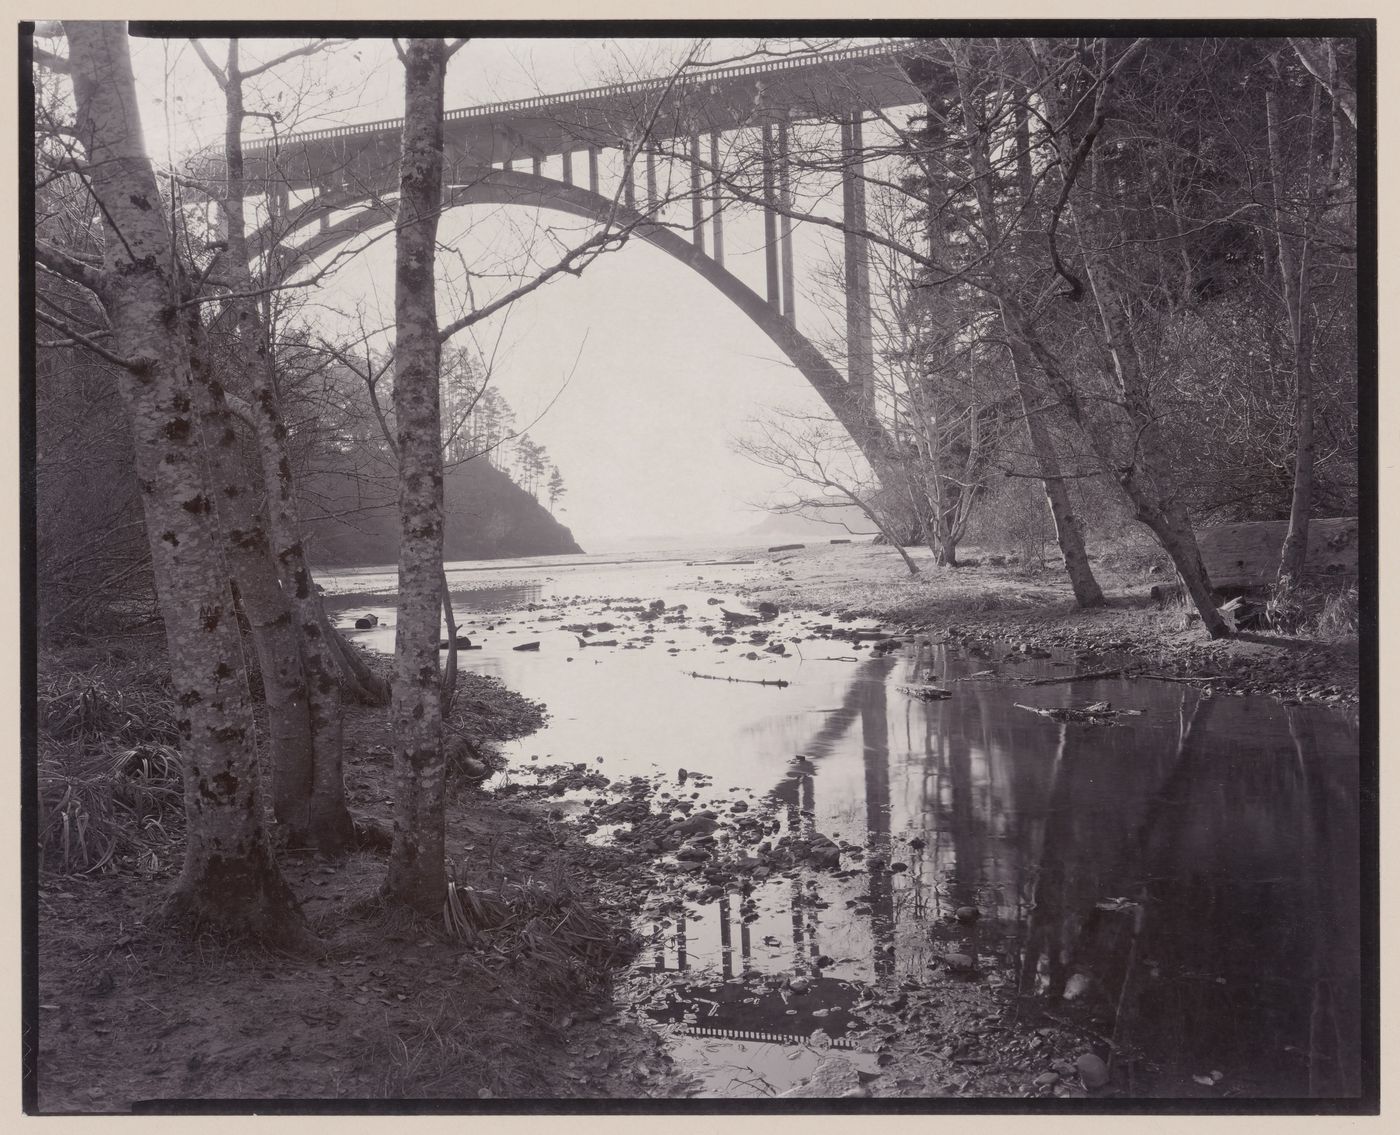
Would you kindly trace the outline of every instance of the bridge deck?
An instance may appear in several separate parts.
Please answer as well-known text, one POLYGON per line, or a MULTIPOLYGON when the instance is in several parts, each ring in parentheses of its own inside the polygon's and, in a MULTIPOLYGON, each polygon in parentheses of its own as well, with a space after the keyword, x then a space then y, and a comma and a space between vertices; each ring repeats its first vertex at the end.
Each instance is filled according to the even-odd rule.
MULTIPOLYGON (((590 148, 616 148, 639 136, 648 121, 653 138, 674 138, 788 121, 812 121, 861 110, 911 105, 921 100, 898 63, 913 41, 899 41, 810 55, 457 109, 445 114, 445 155, 448 162, 484 165, 520 160, 537 160, 590 148)), ((293 190, 316 186, 340 171, 353 171, 360 177, 397 160, 402 119, 390 119, 359 125, 291 134, 276 142, 277 177, 293 190)), ((251 176, 267 176, 272 142, 246 147, 247 172, 251 176)))

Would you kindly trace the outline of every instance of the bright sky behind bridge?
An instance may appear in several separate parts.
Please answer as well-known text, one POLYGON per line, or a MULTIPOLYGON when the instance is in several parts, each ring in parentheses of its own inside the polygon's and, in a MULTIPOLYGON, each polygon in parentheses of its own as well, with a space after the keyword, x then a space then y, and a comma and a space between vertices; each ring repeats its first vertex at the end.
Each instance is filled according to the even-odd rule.
MULTIPOLYGON (((772 405, 820 414, 822 403, 764 333, 690 269, 636 240, 592 264, 579 279, 556 280, 474 330, 483 353, 494 355, 493 380, 514 407, 518 425, 529 424, 559 395, 552 408, 529 431, 560 467, 569 490, 558 515, 590 553, 611 550, 648 537, 717 538, 739 533, 765 518, 752 505, 782 492, 783 480, 732 452, 731 442, 772 405)), ((446 82, 448 109, 668 74, 693 47, 695 40, 473 40, 452 58, 446 82)), ((339 46, 325 58, 296 58, 256 81, 263 98, 300 131, 394 118, 402 112, 402 70, 389 41, 361 40, 339 46)), ((158 163, 222 140, 222 96, 187 41, 132 40, 148 148, 158 163)), ((393 242, 382 239, 309 299, 328 332, 393 324, 393 242)), ((526 209, 477 209, 452 209, 442 220, 439 238, 471 264, 499 261, 536 224, 526 209)), ((821 273, 830 271, 839 238, 814 226, 796 226, 799 326, 814 339, 845 325, 839 293, 820 295, 821 273)), ((762 225, 753 217, 725 220, 726 265, 758 291, 763 289, 762 225)), ((305 41, 244 40, 245 69, 305 41)), ((754 41, 714 40, 701 57, 716 60, 745 55, 754 41)), ((581 233, 580 222, 545 213, 563 240, 581 233)), ((226 41, 204 42, 216 63, 225 60, 226 41)), ((268 123, 250 118, 244 137, 263 133, 268 123)), ((441 295, 440 317, 448 318, 447 295, 441 295)))

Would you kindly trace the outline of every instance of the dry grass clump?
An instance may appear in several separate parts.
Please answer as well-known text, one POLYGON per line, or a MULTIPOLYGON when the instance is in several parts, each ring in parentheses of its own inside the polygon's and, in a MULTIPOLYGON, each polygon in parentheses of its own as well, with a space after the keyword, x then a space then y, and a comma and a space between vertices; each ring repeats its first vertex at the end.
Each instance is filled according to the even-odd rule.
POLYGON ((1350 582, 1339 587, 1323 588, 1311 583, 1296 584, 1287 588, 1275 588, 1266 606, 1270 623, 1275 629, 1331 642, 1355 640, 1360 630, 1361 611, 1357 585, 1350 582))
POLYGON ((451 937, 476 948, 479 960, 489 969, 527 975, 529 987, 549 991, 562 997, 606 989, 613 969, 629 961, 639 944, 622 917, 581 899, 562 875, 548 880, 535 878, 503 882, 498 890, 482 890, 454 879, 449 884, 443 914, 446 931, 451 937))
POLYGON ((182 773, 175 708, 164 671, 153 663, 108 659, 82 671, 69 670, 50 657, 40 668, 37 704, 39 732, 38 760, 41 872, 56 874, 88 874, 128 862, 150 872, 160 869, 162 849, 182 819, 182 773))

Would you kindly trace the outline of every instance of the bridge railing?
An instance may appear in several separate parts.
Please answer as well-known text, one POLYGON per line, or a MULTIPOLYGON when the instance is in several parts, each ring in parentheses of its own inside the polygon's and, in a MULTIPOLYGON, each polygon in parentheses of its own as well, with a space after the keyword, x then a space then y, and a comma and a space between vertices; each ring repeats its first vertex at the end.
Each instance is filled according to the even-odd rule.
MULTIPOLYGON (((913 41, 900 40, 735 66, 670 78, 640 80, 462 108, 446 112, 443 121, 451 122, 513 114, 521 111, 664 89, 668 86, 688 87, 756 74, 795 69, 818 64, 895 54, 913 41)), ((353 125, 292 133, 276 141, 279 148, 300 143, 368 135, 402 129, 402 117, 353 125)), ((275 143, 266 141, 247 144, 245 151, 248 156, 266 153, 275 143)), ((212 156, 222 156, 219 149, 212 156)))

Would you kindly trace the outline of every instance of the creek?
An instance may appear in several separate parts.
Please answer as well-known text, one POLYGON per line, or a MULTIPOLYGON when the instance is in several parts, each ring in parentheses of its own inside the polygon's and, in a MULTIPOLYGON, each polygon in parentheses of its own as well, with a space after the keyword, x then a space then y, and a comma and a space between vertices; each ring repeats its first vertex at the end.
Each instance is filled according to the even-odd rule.
MULTIPOLYGON (((604 563, 588 558, 450 564, 449 585, 460 630, 477 648, 458 661, 548 706, 545 729, 507 747, 513 778, 535 766, 580 765, 636 790, 680 821, 710 813, 721 827, 707 848, 749 860, 741 881, 719 879, 704 861, 671 858, 637 928, 649 942, 624 991, 667 1037, 674 1058, 714 1096, 778 1095, 835 1054, 866 1073, 878 1067, 875 1052, 854 1042, 878 1001, 908 990, 972 985, 1008 1005, 1017 995, 1071 1013, 1078 1029, 1142 1056, 1129 1095, 1339 1096, 1358 1092, 1361 1013, 1358 725, 1353 714, 1208 693, 1188 683, 1111 679, 1028 684, 1113 664, 1014 644, 901 643, 879 650, 849 634, 877 624, 800 611, 734 626, 722 612, 751 610, 733 592, 746 567, 687 564, 683 558, 604 563), (786 837, 835 844, 840 862, 751 863, 786 837), (1024 709, 1080 708, 1098 702, 1137 712, 1105 725, 1060 721, 1024 709), (933 683, 953 696, 929 701, 909 692, 933 683)), ((393 569, 355 569, 324 578, 328 606, 351 637, 376 650, 393 650, 393 569), (379 617, 376 628, 350 629, 366 613, 379 617)), ((593 792, 569 792, 559 806, 602 839, 615 835, 593 792)))

